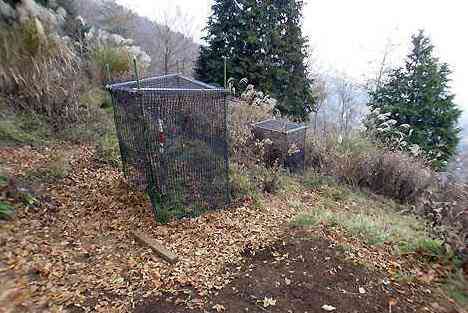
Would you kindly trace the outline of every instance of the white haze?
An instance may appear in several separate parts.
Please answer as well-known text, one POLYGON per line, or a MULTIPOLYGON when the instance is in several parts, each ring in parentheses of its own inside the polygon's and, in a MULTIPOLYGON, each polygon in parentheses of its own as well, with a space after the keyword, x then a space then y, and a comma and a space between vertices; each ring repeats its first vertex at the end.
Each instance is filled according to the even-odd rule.
MULTIPOLYGON (((354 1, 340 0, 309 0, 304 9, 304 32, 309 38, 314 51, 314 56, 323 71, 338 71, 359 80, 367 79, 374 73, 386 47, 391 43, 391 59, 394 64, 399 64, 409 48, 410 36, 419 29, 425 29, 437 48, 436 52, 441 60, 450 64, 453 71, 452 80, 453 91, 456 95, 456 101, 468 116, 468 42, 465 35, 468 30, 468 21, 466 14, 468 7, 465 1, 457 0, 438 1, 434 0, 396 0, 392 1, 372 0, 358 0, 354 1)), ((164 11, 175 11, 177 6, 185 13, 192 17, 194 39, 198 41, 201 36, 210 12, 211 0, 152 0, 117 0, 140 14, 152 18, 159 15, 164 11)))

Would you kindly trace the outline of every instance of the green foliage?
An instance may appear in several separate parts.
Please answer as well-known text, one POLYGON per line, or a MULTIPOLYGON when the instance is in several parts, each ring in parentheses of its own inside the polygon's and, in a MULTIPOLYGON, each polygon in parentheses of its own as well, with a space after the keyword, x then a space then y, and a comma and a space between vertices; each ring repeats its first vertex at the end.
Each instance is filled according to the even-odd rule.
POLYGON ((403 253, 410 253, 414 251, 420 251, 425 253, 432 257, 438 257, 444 253, 443 242, 439 240, 430 238, 421 238, 417 240, 412 242, 402 242, 400 246, 400 251, 403 253))
POLYGON ((390 201, 380 202, 371 200, 365 195, 353 193, 347 189, 336 186, 323 186, 320 191, 321 196, 313 209, 299 216, 294 220, 293 224, 299 226, 315 226, 324 225, 330 227, 337 227, 343 229, 350 234, 372 245, 380 245, 387 243, 391 245, 396 253, 421 252, 428 255, 435 256, 441 255, 444 251, 441 241, 432 239, 425 225, 425 221, 412 215, 399 213, 390 201))
POLYGON ((5 202, 1 201, 0 202, 0 219, 5 219, 11 217, 11 216, 14 212, 14 208, 9 204, 5 202))
POLYGON ((343 201, 349 198, 351 193, 350 190, 345 187, 335 185, 335 187, 333 188, 325 188, 323 192, 324 195, 330 199, 334 201, 343 201))
POLYGON ((105 107, 109 106, 108 100, 108 93, 101 88, 100 88, 89 86, 89 89, 81 93, 80 98, 80 105, 88 107, 94 109, 101 107, 105 107))
POLYGON ((464 307, 468 307, 468 282, 464 274, 462 268, 456 272, 451 274, 448 278, 446 283, 443 288, 451 298, 464 307))
POLYGON ((257 181, 258 187, 259 185, 261 191, 272 194, 276 193, 282 189, 283 185, 283 172, 282 168, 277 165, 270 166, 263 164, 256 166, 255 173, 255 177, 257 181))
POLYGON ((229 169, 230 188, 231 194, 231 199, 236 200, 241 199, 248 196, 254 197, 258 193, 257 189, 255 185, 250 178, 250 176, 246 170, 234 163, 231 163, 229 169))
POLYGON ((112 106, 109 107, 108 101, 109 101, 107 93, 101 88, 94 87, 90 85, 80 95, 80 106, 86 110, 87 114, 77 123, 69 125, 56 134, 60 139, 76 143, 88 143, 98 145, 103 141, 109 140, 108 136, 112 135, 115 136, 115 129, 113 115, 113 110, 112 106))
POLYGON ((432 162, 435 168, 442 168, 446 166, 448 161, 454 154, 459 140, 457 122, 461 112, 453 102, 454 96, 450 91, 450 81, 449 76, 451 72, 448 65, 439 61, 433 54, 434 47, 428 37, 421 31, 412 37, 413 48, 407 58, 404 66, 393 70, 388 76, 375 90, 371 91, 369 105, 371 109, 378 112, 378 116, 370 124, 377 122, 381 116, 386 115, 390 118, 384 124, 378 126, 375 136, 386 141, 399 134, 386 129, 395 129, 403 125, 408 125, 410 130, 409 135, 406 139, 408 147, 416 145, 423 150, 425 154, 432 162))
POLYGON ((43 37, 40 32, 38 27, 37 20, 31 19, 22 25, 22 38, 25 47, 28 52, 33 56, 37 54, 44 43, 43 37))
POLYGON ((195 71, 197 79, 222 85, 224 81, 224 57, 227 57, 227 71, 229 77, 245 78, 258 89, 269 93, 279 100, 278 107, 281 113, 299 120, 306 120, 309 112, 315 101, 310 92, 310 81, 307 77, 307 70, 304 63, 306 56, 306 39, 302 36, 301 25, 303 1, 297 0, 259 2, 254 0, 232 1, 225 1, 217 0, 212 7, 213 14, 209 19, 207 29, 208 34, 204 39, 208 42, 208 46, 202 46, 200 52, 195 71))
POLYGON ((14 145, 21 144, 39 145, 47 142, 52 131, 45 121, 41 119, 38 115, 31 113, 19 113, 15 114, 10 112, 0 112, 0 142, 4 144, 14 145))
POLYGON ((14 121, 9 120, 5 120, 1 119, 0 122, 0 140, 3 142, 15 144, 24 143, 33 143, 37 142, 36 138, 30 134, 23 131, 14 121))
MULTIPOLYGON (((0 219, 6 219, 10 217, 14 212, 14 208, 8 203, 4 201, 0 200, 0 219)), ((5 188, 8 184, 8 179, 6 176, 0 175, 0 188, 5 188)))
POLYGON ((15 211, 15 205, 19 202, 29 207, 35 206, 38 202, 38 200, 28 193, 23 191, 17 190, 16 185, 9 186, 9 178, 6 176, 0 175, 0 190, 2 190, 2 193, 0 201, 0 219, 7 219, 12 217, 15 211), (3 198, 5 190, 6 190, 7 199, 6 200, 3 198))
POLYGON ((121 167, 121 159, 119 145, 115 130, 112 132, 106 133, 97 140, 96 145, 96 152, 98 159, 113 166, 117 167, 121 167))
POLYGON ((305 173, 302 183, 304 187, 310 188, 317 189, 322 186, 332 186, 336 185, 336 180, 332 177, 328 176, 324 176, 314 172, 308 171, 310 172, 305 173))
POLYGON ((4 62, 3 66, 11 66, 25 64, 22 62, 31 62, 31 58, 36 59, 35 61, 39 61, 44 58, 48 58, 55 55, 60 52, 60 47, 41 22, 36 18, 31 18, 22 23, 14 26, 8 25, 2 25, 2 29, 0 29, 0 56, 4 62), (20 64, 14 64, 13 62, 16 62, 20 64))

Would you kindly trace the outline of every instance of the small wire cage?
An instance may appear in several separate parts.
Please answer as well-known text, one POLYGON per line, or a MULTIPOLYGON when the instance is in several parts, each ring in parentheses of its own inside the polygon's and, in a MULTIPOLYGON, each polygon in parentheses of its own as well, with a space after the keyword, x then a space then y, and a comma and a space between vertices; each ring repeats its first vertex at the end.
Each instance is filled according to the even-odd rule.
POLYGON ((284 119, 269 119, 253 124, 253 131, 256 138, 260 140, 270 139, 272 143, 271 144, 266 152, 267 163, 271 163, 278 161, 283 166, 290 169, 293 173, 301 173, 304 171, 305 163, 305 146, 307 126, 289 121, 284 119))
POLYGON ((195 217, 206 211, 225 207, 229 202, 227 114, 227 91, 176 74, 114 84, 108 86, 113 101, 115 122, 122 160, 123 172, 129 184, 141 191, 147 191, 151 200, 156 217, 167 220, 168 218, 195 217))

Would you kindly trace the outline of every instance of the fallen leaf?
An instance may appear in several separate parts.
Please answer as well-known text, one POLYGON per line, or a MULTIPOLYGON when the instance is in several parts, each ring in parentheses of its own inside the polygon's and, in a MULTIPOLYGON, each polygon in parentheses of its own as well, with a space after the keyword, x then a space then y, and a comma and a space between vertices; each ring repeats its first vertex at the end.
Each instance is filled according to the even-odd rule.
POLYGON ((393 298, 390 298, 388 302, 388 307, 389 305, 388 309, 389 313, 392 313, 392 308, 395 304, 396 306, 397 300, 393 298))
POLYGON ((223 305, 219 304, 215 304, 212 308, 216 310, 217 312, 221 312, 225 310, 225 307, 223 305))
POLYGON ((277 300, 272 299, 274 298, 265 297, 263 300, 263 307, 267 307, 276 305, 277 300))
POLYGON ((323 305, 321 308, 326 311, 332 311, 336 310, 336 307, 332 306, 333 305, 329 305, 325 304, 327 305, 323 305))

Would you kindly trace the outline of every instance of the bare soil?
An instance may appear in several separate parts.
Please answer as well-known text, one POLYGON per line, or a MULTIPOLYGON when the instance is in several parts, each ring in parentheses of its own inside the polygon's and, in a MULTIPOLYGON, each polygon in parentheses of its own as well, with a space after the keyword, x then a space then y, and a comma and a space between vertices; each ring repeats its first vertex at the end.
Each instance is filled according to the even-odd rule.
POLYGON ((423 286, 410 286, 388 281, 384 275, 352 263, 344 259, 344 254, 334 244, 314 236, 304 230, 291 230, 290 237, 260 251, 244 251, 247 259, 242 267, 228 269, 228 271, 237 271, 232 282, 203 299, 204 304, 195 309, 194 304, 201 303, 200 299, 196 299, 190 289, 182 290, 175 294, 167 294, 137 306, 134 313, 149 313, 170 312, 174 313, 197 312, 301 312, 306 313, 325 312, 324 305, 333 306, 335 312, 365 313, 400 312, 457 312, 438 304, 431 291, 423 286))

